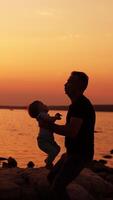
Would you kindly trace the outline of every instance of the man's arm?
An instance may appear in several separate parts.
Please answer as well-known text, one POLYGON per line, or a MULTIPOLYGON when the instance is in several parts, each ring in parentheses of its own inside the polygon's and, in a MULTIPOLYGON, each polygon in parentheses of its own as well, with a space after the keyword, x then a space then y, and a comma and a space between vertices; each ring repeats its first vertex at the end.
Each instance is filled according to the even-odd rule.
POLYGON ((45 124, 43 123, 41 124, 40 122, 39 125, 45 128, 47 128, 51 130, 57 134, 64 136, 68 136, 72 138, 75 138, 79 131, 82 125, 83 121, 83 119, 74 117, 72 117, 69 124, 67 125, 60 125, 52 123, 45 124))

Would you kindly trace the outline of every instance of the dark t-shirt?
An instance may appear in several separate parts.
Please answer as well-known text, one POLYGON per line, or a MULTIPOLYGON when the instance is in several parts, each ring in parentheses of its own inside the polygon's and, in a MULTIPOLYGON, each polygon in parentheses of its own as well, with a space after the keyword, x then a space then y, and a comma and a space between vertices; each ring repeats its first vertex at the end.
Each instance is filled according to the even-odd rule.
POLYGON ((65 144, 67 151, 68 154, 74 154, 81 157, 86 160, 91 160, 93 159, 94 151, 94 134, 95 116, 95 112, 93 107, 91 103, 85 96, 81 96, 77 101, 69 106, 69 110, 68 110, 66 122, 67 124, 71 122, 70 121, 71 117, 74 117, 83 119, 83 122, 79 132, 75 138, 70 138, 68 135, 65 139, 65 144))

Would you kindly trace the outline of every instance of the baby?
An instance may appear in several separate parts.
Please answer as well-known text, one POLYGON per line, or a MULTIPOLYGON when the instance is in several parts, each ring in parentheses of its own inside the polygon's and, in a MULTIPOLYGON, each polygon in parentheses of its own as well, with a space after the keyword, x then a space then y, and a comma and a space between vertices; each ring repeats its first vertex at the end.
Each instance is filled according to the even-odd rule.
MULTIPOLYGON (((46 168, 51 169, 53 166, 53 162, 55 158, 58 154, 60 151, 60 146, 55 142, 53 132, 50 131, 50 130, 42 128, 41 129, 40 127, 39 132, 37 139, 37 142, 40 149, 46 153, 47 153, 48 156, 47 157, 45 160, 46 166, 46 168)), ((36 100, 30 104, 28 108, 28 112, 31 117, 36 119, 38 121, 40 119, 44 119, 45 121, 54 122, 61 119, 61 114, 57 113, 56 112, 55 116, 50 116, 48 113, 49 110, 47 106, 40 101, 36 100)))

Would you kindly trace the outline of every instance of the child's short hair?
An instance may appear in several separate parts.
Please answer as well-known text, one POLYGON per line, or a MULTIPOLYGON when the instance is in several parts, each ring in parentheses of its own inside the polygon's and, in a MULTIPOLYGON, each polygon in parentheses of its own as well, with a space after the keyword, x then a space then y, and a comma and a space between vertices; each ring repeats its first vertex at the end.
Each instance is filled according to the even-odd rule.
POLYGON ((36 118, 38 116, 39 112, 38 108, 38 104, 42 102, 39 101, 37 100, 35 101, 34 101, 29 105, 28 110, 29 115, 33 118, 36 118))

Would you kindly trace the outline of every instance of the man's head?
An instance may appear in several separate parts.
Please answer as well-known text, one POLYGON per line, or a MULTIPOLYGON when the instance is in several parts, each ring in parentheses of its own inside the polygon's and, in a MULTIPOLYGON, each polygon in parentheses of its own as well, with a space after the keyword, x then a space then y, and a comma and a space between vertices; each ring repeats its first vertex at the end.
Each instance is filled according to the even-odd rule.
POLYGON ((70 76, 65 85, 65 91, 66 93, 71 99, 82 94, 83 94, 84 90, 87 88, 88 82, 88 77, 84 72, 74 71, 73 71, 70 76))

